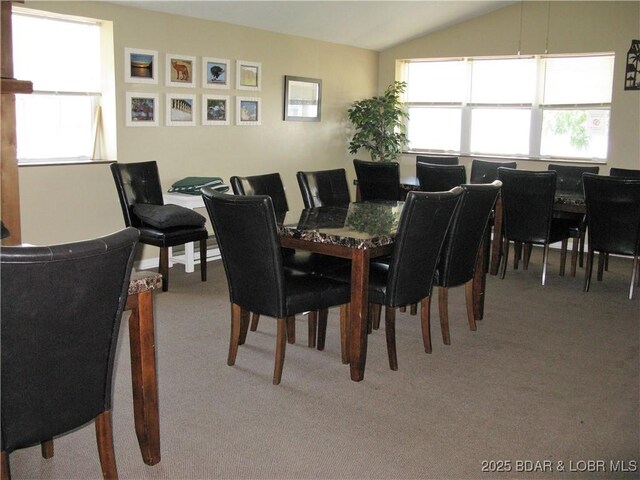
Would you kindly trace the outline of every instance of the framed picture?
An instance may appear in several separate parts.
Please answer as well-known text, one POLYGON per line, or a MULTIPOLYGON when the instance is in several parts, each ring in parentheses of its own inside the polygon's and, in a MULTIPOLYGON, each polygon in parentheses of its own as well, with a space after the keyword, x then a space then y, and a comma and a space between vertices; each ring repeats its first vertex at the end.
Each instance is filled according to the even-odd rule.
POLYGON ((132 83, 158 84, 158 55, 157 51, 128 48, 125 48, 125 83, 132 83))
POLYGON ((208 57, 202 57, 202 86, 206 88, 213 88, 228 89, 229 87, 230 71, 230 62, 226 59, 220 59, 208 57))
POLYGON ((230 107, 230 97, 227 95, 202 95, 202 125, 229 125, 230 107))
POLYGON ((166 93, 166 126, 195 126, 195 94, 186 94, 166 93))
POLYGON ((242 90, 248 90, 259 91, 261 88, 261 80, 262 74, 261 67, 261 63, 238 60, 236 63, 236 76, 237 84, 236 88, 242 90))
POLYGON ((320 79, 291 76, 285 76, 284 95, 284 112, 283 119, 286 121, 321 121, 321 91, 322 83, 320 79))
POLYGON ((166 54, 166 86, 183 87, 195 88, 196 64, 196 58, 193 56, 170 54, 166 54))
POLYGON ((140 127, 144 126, 151 127, 157 127, 159 124, 159 96, 157 93, 153 94, 145 93, 136 93, 126 92, 126 126, 133 126, 140 127))
POLYGON ((238 97, 236 99, 236 125, 261 125, 261 99, 258 97, 238 97))

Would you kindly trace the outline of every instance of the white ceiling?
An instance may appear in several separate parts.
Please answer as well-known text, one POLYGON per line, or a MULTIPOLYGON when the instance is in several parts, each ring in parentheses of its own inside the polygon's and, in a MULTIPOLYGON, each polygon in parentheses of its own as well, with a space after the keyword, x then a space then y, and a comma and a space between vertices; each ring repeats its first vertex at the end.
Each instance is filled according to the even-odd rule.
POLYGON ((364 48, 379 51, 406 41, 509 5, 514 1, 414 1, 397 0, 391 1, 380 1, 360 0, 350 1, 328 0, 258 0, 195 1, 187 0, 159 1, 129 0, 112 2, 118 4, 156 11, 224 22, 276 32, 364 48))

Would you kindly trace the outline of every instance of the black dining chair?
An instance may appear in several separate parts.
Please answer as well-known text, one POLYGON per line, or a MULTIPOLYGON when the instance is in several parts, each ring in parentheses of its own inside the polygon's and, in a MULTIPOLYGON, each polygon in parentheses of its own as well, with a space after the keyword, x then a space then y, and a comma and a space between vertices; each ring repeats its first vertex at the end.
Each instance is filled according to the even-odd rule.
POLYGON ((442 165, 459 165, 459 157, 451 155, 437 155, 416 155, 416 163, 420 162, 425 163, 435 164, 442 165))
POLYGON ((364 201, 387 200, 398 201, 401 195, 399 165, 397 162, 374 162, 355 159, 353 161, 358 184, 359 200, 364 201))
POLYGON ((311 171, 299 171, 296 175, 305 208, 344 206, 350 204, 350 196, 345 169, 331 169, 333 170, 311 171))
MULTIPOLYGON (((532 171, 512 169, 501 167, 498 170, 498 178, 503 184, 501 193, 503 202, 504 236, 503 246, 504 258, 501 277, 504 278, 508 261, 509 242, 513 241, 522 244, 536 244, 543 245, 543 260, 542 285, 545 285, 549 248, 550 244, 562 241, 560 264, 560 276, 564 275, 566 259, 567 242, 570 235, 570 223, 564 219, 553 218, 553 206, 555 198, 556 180, 556 171, 532 171)), ((518 254, 514 259, 514 268, 517 268, 518 254)), ((524 270, 528 269, 528 261, 522 263, 524 270)))
MULTIPOLYGON (((593 167, 552 164, 548 164, 548 169, 557 172, 555 197, 569 197, 584 198, 582 175, 585 173, 599 174, 599 166, 591 166, 593 167)), ((554 217, 557 218, 567 219, 571 224, 571 235, 574 239, 571 260, 571 277, 575 276, 579 257, 579 266, 583 267, 584 248, 585 234, 587 225, 585 215, 579 213, 563 212, 554 212, 554 217)))
POLYGON ((504 162, 486 161, 477 159, 473 159, 472 161, 470 173, 470 183, 475 184, 491 183, 498 179, 498 168, 502 167, 506 168, 517 169, 517 162, 504 162))
POLYGON ((589 290, 593 267, 594 252, 632 256, 633 260, 629 299, 633 298, 634 287, 640 278, 638 257, 640 252, 640 178, 602 176, 593 174, 585 173, 583 177, 588 229, 588 249, 584 288, 585 293, 589 290))
MULTIPOLYGON (((287 340, 296 314, 326 309, 333 306, 348 304, 350 296, 350 285, 320 276, 285 267, 277 230, 274 206, 271 197, 264 195, 237 196, 219 193, 205 186, 201 192, 221 249, 221 255, 227 279, 231 305, 232 325, 227 365, 234 365, 239 345, 245 344, 250 312, 277 318, 276 358, 273 379, 274 384, 280 384, 287 340)), ((347 308, 341 308, 341 315, 346 315, 347 308)))
POLYGON ((466 170, 464 165, 443 165, 418 162, 416 164, 416 172, 421 191, 428 192, 432 192, 447 191, 455 187, 466 183, 466 170))
POLYGON ((610 170, 610 176, 615 177, 640 178, 640 169, 631 169, 619 168, 612 167, 610 170))
MULTIPOLYGON (((450 288, 465 284, 466 307, 469 326, 471 330, 476 330, 476 317, 480 310, 478 303, 480 299, 477 294, 482 285, 477 285, 476 268, 478 264, 478 257, 481 253, 484 237, 494 204, 502 186, 500 181, 497 180, 490 184, 465 184, 461 186, 463 192, 447 233, 437 265, 434 278, 434 286, 438 288, 438 298, 439 312, 443 341, 446 345, 450 344, 448 309, 448 292, 450 288)), ((431 314, 427 309, 427 316, 431 314)))
MULTIPOLYGON (((431 345, 428 309, 435 269, 446 233, 463 191, 460 186, 446 192, 408 192, 400 218, 392 254, 387 261, 371 261, 369 268, 369 295, 370 314, 375 305, 385 305, 385 325, 387 347, 390 369, 398 370, 395 333, 396 308, 417 303, 421 303, 421 320, 424 348, 427 353, 431 353, 431 345)), ((351 273, 347 268, 327 274, 329 277, 346 283, 350 281, 351 273)))
POLYGON ((162 290, 167 292, 169 284, 169 248, 182 245, 189 242, 199 242, 201 281, 207 281, 207 246, 208 232, 204 225, 206 218, 194 211, 177 205, 164 204, 160 179, 156 161, 133 163, 113 163, 110 167, 116 187, 124 219, 125 225, 137 228, 140 233, 140 243, 159 247, 159 272, 162 276, 162 290))
POLYGON ((113 442, 111 414, 112 400, 112 380, 120 322, 127 297, 130 276, 139 235, 135 228, 128 228, 116 233, 89 240, 58 245, 29 247, 22 246, 2 247, 0 253, 2 328, 0 332, 2 372, 1 379, 1 464, 2 478, 10 478, 9 455, 15 450, 40 444, 44 459, 53 457, 53 438, 71 432, 94 419, 101 469, 105 479, 118 478, 113 442))

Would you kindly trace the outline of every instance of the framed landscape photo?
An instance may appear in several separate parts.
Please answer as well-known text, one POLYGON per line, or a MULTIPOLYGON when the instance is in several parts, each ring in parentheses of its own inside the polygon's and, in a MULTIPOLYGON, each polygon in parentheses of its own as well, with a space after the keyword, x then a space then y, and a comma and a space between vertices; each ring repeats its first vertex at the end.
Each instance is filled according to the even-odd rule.
POLYGON ((227 95, 205 95, 202 96, 202 125, 229 125, 230 111, 230 97, 227 95))
POLYGON ((166 86, 183 87, 195 88, 196 64, 196 57, 183 55, 170 54, 166 54, 166 65, 165 72, 166 80, 166 86))
POLYGON ((229 88, 230 74, 230 63, 228 59, 220 59, 208 57, 202 57, 202 86, 206 88, 212 88, 227 89, 229 88))
POLYGON ((145 127, 157 127, 159 124, 159 95, 157 94, 126 92, 126 126, 145 127))
POLYGON ((193 94, 186 94, 166 93, 166 126, 195 126, 195 100, 196 96, 193 94))
POLYGON ((158 55, 157 51, 129 48, 125 48, 125 83, 132 83, 158 84, 158 55))
POLYGON ((260 125, 262 113, 261 110, 261 99, 258 97, 242 97, 238 96, 236 99, 236 125, 260 125))
POLYGON ((261 63, 257 62, 252 62, 241 60, 236 61, 236 88, 240 90, 246 90, 259 91, 261 88, 261 78, 262 76, 261 63))
POLYGON ((284 97, 284 112, 283 119, 286 121, 321 121, 321 91, 322 83, 320 79, 291 76, 285 76, 284 97))

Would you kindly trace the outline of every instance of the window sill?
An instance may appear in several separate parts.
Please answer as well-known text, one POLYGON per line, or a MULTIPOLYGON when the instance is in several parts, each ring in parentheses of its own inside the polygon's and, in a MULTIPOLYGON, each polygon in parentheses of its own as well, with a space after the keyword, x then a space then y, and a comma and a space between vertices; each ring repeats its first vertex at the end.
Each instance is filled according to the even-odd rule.
POLYGON ((78 160, 56 159, 41 159, 43 160, 23 162, 18 161, 18 168, 27 167, 56 166, 84 165, 107 164, 115 162, 115 160, 105 160, 101 159, 89 160, 76 159, 78 160))
POLYGON ((602 159, 593 159, 566 157, 538 157, 522 155, 513 155, 515 156, 501 155, 473 154, 454 152, 430 151, 421 151, 413 150, 411 151, 402 151, 403 155, 427 155, 431 154, 436 155, 448 155, 461 157, 493 160, 500 161, 508 160, 509 161, 517 161, 517 160, 538 162, 555 163, 582 163, 602 165, 606 165, 608 160, 602 159))

